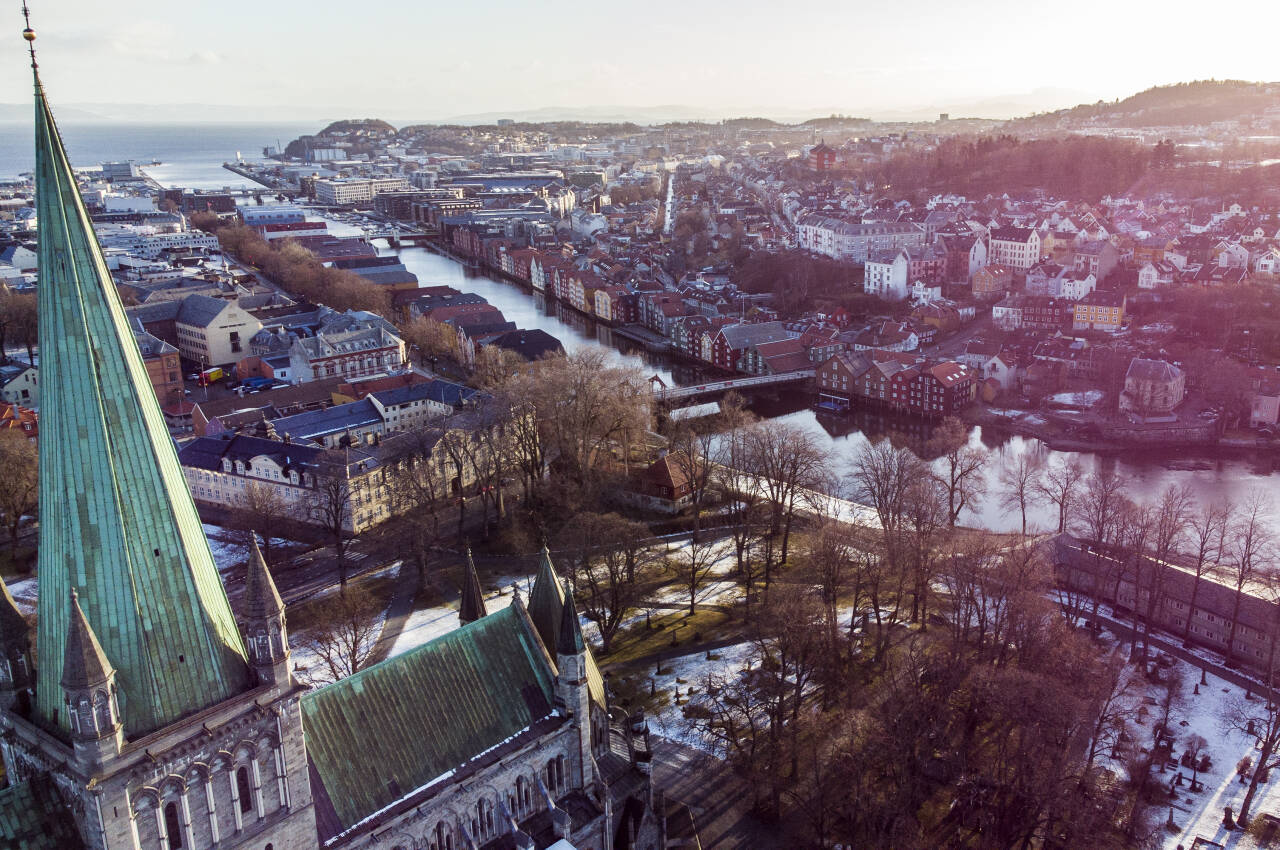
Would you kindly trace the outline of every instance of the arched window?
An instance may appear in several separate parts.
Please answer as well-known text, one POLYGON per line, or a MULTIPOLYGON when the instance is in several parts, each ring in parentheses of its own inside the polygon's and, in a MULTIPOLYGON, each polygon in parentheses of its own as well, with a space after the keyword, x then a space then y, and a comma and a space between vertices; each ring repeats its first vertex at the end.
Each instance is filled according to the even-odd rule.
POLYGON ((106 692, 100 690, 95 693, 94 700, 94 709, 97 727, 99 731, 105 731, 111 728, 112 724, 110 701, 106 692))
POLYGON ((517 778, 516 787, 516 802, 515 807, 518 812, 522 814, 526 812, 530 809, 530 791, 529 782, 522 776, 517 778))
POLYGON ((558 756, 548 761, 546 769, 546 784, 549 791, 553 794, 559 794, 563 789, 563 772, 564 762, 563 757, 558 756))
POLYGON ((183 840, 182 829, 176 803, 168 803, 164 809, 164 818, 167 837, 167 845, 170 850, 180 850, 183 846, 183 840))
POLYGON ((236 779, 239 801, 239 805, 241 813, 249 813, 253 808, 252 791, 249 779, 248 767, 241 766, 236 771, 236 779))

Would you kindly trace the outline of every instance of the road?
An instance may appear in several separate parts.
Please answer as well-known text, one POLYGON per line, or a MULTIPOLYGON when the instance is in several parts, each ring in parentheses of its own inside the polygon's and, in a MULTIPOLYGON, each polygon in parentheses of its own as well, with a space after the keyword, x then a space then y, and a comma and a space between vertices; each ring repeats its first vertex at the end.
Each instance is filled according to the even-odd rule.
POLYGON ((673 822, 674 832, 668 835, 669 845, 693 837, 677 826, 680 820, 679 809, 684 805, 692 816, 698 843, 682 845, 707 850, 729 850, 733 848, 751 848, 755 850, 771 850, 796 846, 779 828, 763 823, 750 813, 751 791, 744 781, 732 773, 723 762, 701 751, 655 736, 652 777, 655 789, 665 794, 669 819, 673 822))
POLYGON ((982 336, 994 326, 991 315, 987 313, 964 327, 957 333, 945 339, 930 351, 931 355, 940 358, 955 359, 964 353, 965 348, 970 340, 978 336, 982 336))

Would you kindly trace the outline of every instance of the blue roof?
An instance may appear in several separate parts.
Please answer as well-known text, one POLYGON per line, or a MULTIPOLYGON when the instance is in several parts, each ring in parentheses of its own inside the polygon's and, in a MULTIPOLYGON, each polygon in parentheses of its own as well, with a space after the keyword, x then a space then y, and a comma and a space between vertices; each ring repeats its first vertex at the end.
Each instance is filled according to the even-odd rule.
POLYGON ((317 410, 300 413, 273 420, 272 425, 278 435, 282 437, 288 435, 292 440, 315 439, 348 430, 380 424, 382 417, 376 406, 368 398, 358 401, 317 410))
POLYGON ((385 407, 420 400, 430 400, 456 407, 475 396, 478 390, 461 385, 441 380, 431 381, 382 391, 370 394, 385 407))

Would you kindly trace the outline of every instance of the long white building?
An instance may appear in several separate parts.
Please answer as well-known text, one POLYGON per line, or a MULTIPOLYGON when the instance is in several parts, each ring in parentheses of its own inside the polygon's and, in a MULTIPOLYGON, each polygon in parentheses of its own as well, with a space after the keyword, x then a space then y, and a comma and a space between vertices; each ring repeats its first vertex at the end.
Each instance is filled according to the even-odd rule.
POLYGON ((375 195, 386 192, 406 190, 410 188, 408 180, 404 178, 332 178, 334 179, 317 180, 315 184, 316 200, 322 204, 333 205, 343 205, 373 200, 375 195))
POLYGON ((908 248, 922 248, 925 243, 925 230, 918 225, 906 222, 894 223, 879 222, 871 223, 856 223, 833 217, 817 215, 806 215, 797 220, 797 241, 802 249, 835 259, 863 263, 872 255, 908 248))

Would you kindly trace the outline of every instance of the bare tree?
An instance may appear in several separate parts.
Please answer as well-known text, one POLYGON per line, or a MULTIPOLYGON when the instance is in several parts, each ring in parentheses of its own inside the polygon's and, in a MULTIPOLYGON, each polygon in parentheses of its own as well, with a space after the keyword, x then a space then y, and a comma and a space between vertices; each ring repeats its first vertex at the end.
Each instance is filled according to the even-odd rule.
POLYGON ((1122 508, 1127 502, 1124 479, 1108 471, 1091 474, 1086 480, 1083 493, 1073 510, 1080 530, 1092 546, 1094 564, 1092 613, 1095 620, 1104 590, 1105 579, 1112 571, 1122 568, 1119 554, 1108 550, 1117 542, 1117 529, 1122 513, 1122 508))
POLYGON ((460 352, 458 335, 455 328, 442 322, 420 317, 404 325, 401 330, 401 335, 405 342, 417 348, 422 357, 431 361, 433 365, 437 357, 446 357, 459 361, 463 359, 460 352))
POLYGON ((14 342, 25 346, 29 364, 35 364, 34 346, 38 344, 38 324, 37 301, 36 295, 25 293, 0 294, 0 364, 7 362, 4 346, 9 343, 14 342))
POLYGON ((668 565, 677 583, 687 591, 689 600, 689 615, 696 613, 696 604, 710 577, 716 561, 715 541, 691 540, 668 558, 668 565))
POLYGON ((326 453, 321 459, 320 472, 316 475, 314 487, 309 491, 303 509, 309 520, 324 529, 333 547, 340 584, 345 589, 347 582, 346 552, 353 523, 352 518, 353 493, 346 450, 335 450, 326 453))
POLYGON ((35 513, 38 505, 38 453, 36 443, 15 429, 0 431, 0 469, 4 470, 4 484, 0 488, 0 514, 9 532, 11 548, 16 550, 23 517, 35 513))
POLYGON ((485 388, 496 388, 504 386, 507 382, 520 375, 527 367, 526 361, 516 352, 494 345, 485 345, 480 347, 476 353, 472 369, 471 380, 478 386, 485 388))
POLYGON ((1235 639, 1239 625, 1240 608, 1248 587, 1254 581, 1264 576, 1274 552, 1275 537, 1273 529, 1274 519, 1270 500, 1262 490, 1254 489, 1246 498, 1237 511, 1236 520, 1230 534, 1232 540, 1229 552, 1235 574, 1233 607, 1227 642, 1226 657, 1229 664, 1235 661, 1237 649, 1235 639))
POLYGON ((1051 464, 1033 484, 1036 494, 1058 509, 1058 533, 1065 533, 1068 522, 1076 510, 1076 502, 1085 477, 1084 468, 1076 458, 1072 457, 1055 464, 1051 464))
POLYGON ((1099 755, 1106 753, 1114 754, 1116 748, 1127 733, 1134 710, 1129 698, 1134 685, 1131 669, 1116 650, 1103 660, 1098 676, 1093 678, 1092 688, 1095 701, 1095 716, 1093 732, 1090 737, 1081 778, 1082 783, 1090 775, 1095 762, 1099 755))
POLYGON ((602 348, 584 348, 565 356, 546 358, 519 372, 500 385, 509 398, 519 398, 534 406, 543 444, 541 457, 553 457, 565 480, 572 483, 586 502, 590 501, 601 476, 617 456, 627 463, 631 440, 639 437, 650 425, 649 407, 651 392, 642 372, 637 368, 615 365, 602 348))
POLYGON ((636 544, 648 536, 648 529, 644 524, 624 518, 617 514, 597 515, 589 530, 592 551, 587 552, 578 568, 576 586, 581 603, 580 610, 586 618, 596 623, 600 633, 603 655, 610 652, 613 640, 624 622, 641 604, 646 576, 643 567, 637 568, 635 553, 636 544))
POLYGON ((1216 568, 1223 555, 1223 547, 1226 530, 1232 524, 1233 505, 1229 502, 1216 502, 1203 505, 1189 518, 1189 553, 1193 561, 1194 577, 1188 613, 1183 628, 1184 645, 1190 642, 1190 631, 1194 621, 1201 582, 1206 574, 1216 568))
POLYGON ((786 564, 790 535, 798 501, 809 498, 807 493, 822 486, 826 459, 809 433, 790 425, 770 422, 761 424, 750 431, 749 457, 751 470, 756 476, 756 484, 768 509, 768 530, 765 540, 764 588, 767 594, 771 583, 773 566, 786 564), (775 557, 775 542, 780 537, 780 553, 775 557))
POLYGON ((741 426, 732 429, 723 435, 725 464, 720 468, 718 479, 729 500, 727 515, 731 523, 736 562, 736 575, 746 588, 749 602, 754 578, 750 547, 759 534, 761 493, 753 473, 748 469, 751 443, 749 427, 741 426))
POLYGON ((969 445, 968 430, 962 421, 954 417, 947 417, 935 428, 934 433, 927 446, 928 452, 940 455, 934 463, 934 474, 946 491, 949 523, 953 528, 965 507, 976 508, 985 493, 983 473, 989 457, 984 449, 969 445))
POLYGON ((1001 488, 1000 505, 1006 511, 1019 511, 1021 519, 1021 534, 1027 535, 1027 516, 1028 508, 1038 502, 1042 496, 1038 487, 1044 466, 1042 460, 1028 449, 1006 455, 1000 469, 998 481, 1001 488))
POLYGON ((1151 525, 1150 550, 1153 561, 1149 569, 1139 572, 1140 579, 1145 574, 1146 581, 1139 584, 1135 600, 1140 597, 1145 585, 1146 605, 1143 617, 1143 640, 1141 657, 1145 660, 1149 653, 1151 628, 1158 609, 1165 604, 1165 581, 1168 571, 1167 566, 1181 546, 1183 538, 1187 531, 1194 499, 1190 486, 1170 484, 1162 491, 1159 500, 1149 513, 1151 525))
POLYGON ((854 575, 853 567, 854 548, 847 529, 835 522, 826 522, 819 525, 805 540, 806 558, 822 600, 826 625, 830 639, 838 632, 838 606, 842 594, 854 575))
POLYGON ((230 519, 232 526, 244 532, 246 536, 246 545, 252 543, 255 529, 261 532, 261 551, 265 562, 270 566, 273 562, 271 543, 273 536, 282 536, 283 528, 290 520, 296 518, 296 506, 286 499, 277 488, 264 481, 249 481, 244 490, 244 504, 232 510, 230 519))
POLYGON ((356 673, 369 663, 381 632, 381 605, 377 598, 363 586, 357 585, 328 597, 317 605, 316 627, 301 642, 303 646, 317 656, 320 662, 318 670, 308 672, 308 678, 317 684, 336 681, 356 673))
POLYGON ((739 398, 732 394, 721 402, 721 414, 709 421, 689 419, 674 423, 670 437, 671 457, 689 485, 695 537, 700 533, 703 510, 719 471, 725 465, 731 451, 730 440, 724 436, 724 432, 735 432, 747 423, 750 414, 743 409, 739 398))
POLYGON ((445 452, 436 449, 445 432, 441 426, 431 426, 397 435, 385 442, 383 466, 387 470, 392 513, 397 517, 396 526, 406 532, 420 582, 425 580, 430 548, 440 536, 440 515, 448 503, 448 486, 445 452))

